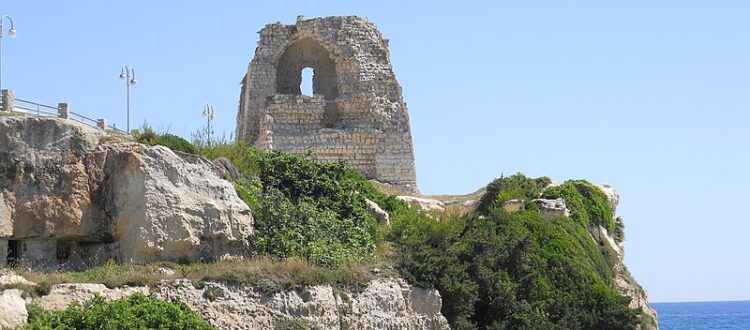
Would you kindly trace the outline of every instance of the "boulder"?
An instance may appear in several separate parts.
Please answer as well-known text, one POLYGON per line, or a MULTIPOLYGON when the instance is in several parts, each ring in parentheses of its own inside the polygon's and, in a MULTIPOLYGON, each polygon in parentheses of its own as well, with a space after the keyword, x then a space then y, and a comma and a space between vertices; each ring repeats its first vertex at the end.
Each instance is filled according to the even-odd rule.
POLYGON ((542 215, 546 217, 563 216, 567 217, 571 214, 569 210, 564 199, 560 198, 556 199, 537 199, 531 200, 539 205, 539 211, 542 215))
POLYGON ((219 259, 226 254, 241 254, 246 251, 253 232, 253 221, 250 210, 237 195, 232 184, 219 178, 214 171, 210 162, 198 157, 183 159, 164 146, 150 147, 132 143, 107 146, 109 156, 104 166, 108 179, 105 183, 105 189, 112 194, 106 209, 112 216, 115 229, 114 239, 120 243, 119 250, 121 261, 143 263, 160 260, 210 261, 219 259))
POLYGON ((220 157, 213 160, 212 163, 218 167, 223 177, 228 179, 235 180, 239 178, 241 174, 238 169, 234 166, 230 160, 224 157, 220 157))
POLYGON ((4 290, 0 296, 0 328, 5 329, 14 329, 27 323, 28 313, 25 300, 21 297, 21 291, 17 289, 7 289, 9 290, 4 290))
POLYGON ((382 225, 390 226, 390 221, 389 214, 384 210, 376 203, 368 199, 365 199, 366 205, 370 214, 382 225))

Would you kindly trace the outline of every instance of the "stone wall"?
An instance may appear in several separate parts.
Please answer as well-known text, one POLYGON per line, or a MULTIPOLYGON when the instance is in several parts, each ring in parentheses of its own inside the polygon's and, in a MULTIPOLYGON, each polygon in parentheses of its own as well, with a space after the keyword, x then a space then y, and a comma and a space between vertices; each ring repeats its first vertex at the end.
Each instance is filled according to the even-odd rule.
POLYGON ((412 191, 417 191, 413 151, 408 112, 389 60, 388 43, 373 24, 357 16, 316 18, 309 20, 299 17, 295 25, 286 25, 279 23, 269 24, 259 32, 260 36, 254 57, 243 80, 236 130, 237 139, 265 150, 283 150, 302 155, 312 150, 312 159, 323 161, 344 160, 369 178, 397 185, 412 191), (300 87, 303 68, 313 68, 313 96, 302 95, 300 87))

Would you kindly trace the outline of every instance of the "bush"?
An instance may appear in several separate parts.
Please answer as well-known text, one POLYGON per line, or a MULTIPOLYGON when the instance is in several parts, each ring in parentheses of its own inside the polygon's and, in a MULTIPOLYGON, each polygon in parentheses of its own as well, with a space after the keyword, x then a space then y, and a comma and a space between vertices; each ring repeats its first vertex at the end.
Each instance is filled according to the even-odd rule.
POLYGON ((196 147, 186 140, 178 136, 168 133, 159 134, 151 127, 146 124, 145 123, 141 129, 134 129, 131 133, 136 142, 152 146, 157 145, 165 146, 173 150, 192 154, 196 154, 198 151, 196 147))
POLYGON ((617 229, 614 217, 614 212, 607 203, 606 196, 603 191, 594 185, 584 180, 569 180, 558 186, 548 188, 542 193, 542 197, 552 199, 561 198, 565 199, 567 206, 571 212, 571 218, 577 221, 583 226, 587 228, 593 225, 600 225, 607 229, 610 233, 614 233, 617 229))
POLYGON ((199 153, 208 158, 227 157, 243 175, 234 183, 238 195, 254 210, 256 234, 253 243, 254 253, 278 258, 301 257, 317 265, 331 266, 372 256, 375 250, 377 234, 377 221, 370 216, 365 206, 365 198, 382 201, 393 209, 405 206, 394 198, 381 194, 362 176, 347 167, 344 162, 324 163, 317 162, 283 152, 266 153, 237 144, 199 148, 199 153))
POLYGON ((29 308, 28 329, 148 329, 216 329, 211 324, 201 318, 183 303, 159 300, 155 296, 136 293, 126 298, 109 302, 98 296, 88 301, 81 306, 74 304, 61 312, 48 313, 35 306, 29 308))
MULTIPOLYGON (((443 313, 455 329, 506 329, 533 328, 556 329, 634 329, 639 321, 638 312, 627 307, 630 299, 619 295, 613 287, 613 273, 599 249, 588 233, 585 225, 565 217, 546 218, 532 209, 506 213, 501 206, 503 200, 536 198, 548 179, 529 179, 519 174, 508 178, 502 178, 490 184, 477 213, 437 220, 425 215, 411 212, 397 213, 392 221, 393 227, 387 237, 400 246, 400 271, 409 282, 419 286, 437 288, 443 296, 443 313)), ((581 202, 582 212, 596 214, 597 203, 581 202)))
POLYGON ((196 147, 186 140, 178 136, 168 133, 160 135, 156 138, 155 145, 160 145, 165 146, 173 150, 196 155, 197 151, 196 147))
POLYGON ((260 180, 262 187, 259 212, 255 222, 256 234, 254 245, 256 252, 280 258, 300 256, 320 265, 333 266, 349 260, 355 260, 373 255, 375 248, 377 222, 366 210, 362 191, 364 187, 363 180, 350 174, 344 162, 328 163, 318 163, 285 153, 275 152, 262 155, 260 162, 260 180))
POLYGON ((494 208, 502 205, 504 202, 515 199, 523 200, 537 198, 539 197, 543 189, 552 182, 548 177, 542 177, 533 179, 525 176, 522 174, 518 173, 508 177, 503 177, 496 179, 487 185, 485 194, 480 198, 476 209, 479 214, 486 215, 494 208))

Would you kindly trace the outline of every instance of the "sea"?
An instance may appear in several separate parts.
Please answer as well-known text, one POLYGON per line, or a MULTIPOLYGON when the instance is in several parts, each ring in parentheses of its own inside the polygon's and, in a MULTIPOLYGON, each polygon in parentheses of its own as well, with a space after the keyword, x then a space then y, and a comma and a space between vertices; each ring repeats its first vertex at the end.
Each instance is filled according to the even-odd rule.
POLYGON ((658 312, 659 328, 663 330, 692 329, 701 330, 724 329, 745 329, 750 330, 750 301, 729 301, 725 302, 687 302, 665 303, 652 303, 651 306, 658 312))

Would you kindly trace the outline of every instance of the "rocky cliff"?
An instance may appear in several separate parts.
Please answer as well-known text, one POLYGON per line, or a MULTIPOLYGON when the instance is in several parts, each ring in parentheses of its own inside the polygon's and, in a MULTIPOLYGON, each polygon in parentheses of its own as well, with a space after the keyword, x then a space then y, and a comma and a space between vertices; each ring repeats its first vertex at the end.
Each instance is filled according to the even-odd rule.
MULTIPOLYGON (((246 257, 254 235, 254 220, 250 209, 238 196, 232 183, 224 179, 239 176, 230 174, 231 163, 228 159, 212 162, 197 156, 175 152, 163 146, 149 146, 114 138, 101 131, 72 121, 46 118, 0 117, 0 250, 8 252, 0 263, 46 270, 81 270, 109 262, 145 264, 158 261, 197 262, 246 257)), ((394 274, 369 279, 361 290, 342 289, 327 285, 292 285, 296 290, 265 290, 256 284, 237 284, 223 274, 201 279, 194 286, 183 272, 171 275, 137 283, 150 285, 110 289, 99 283, 56 284, 36 298, 23 298, 17 287, 25 290, 36 285, 14 275, 0 275, 0 285, 5 289, 0 297, 0 327, 10 327, 26 322, 26 304, 33 303, 49 310, 60 310, 73 301, 84 301, 98 294, 114 300, 136 292, 151 292, 164 299, 178 299, 220 328, 249 329, 305 325, 313 328, 354 329, 448 329, 448 322, 441 312, 443 301, 438 290, 416 288, 394 274)), ((614 226, 619 197, 613 187, 606 186, 592 187, 588 191, 600 191, 606 196, 599 198, 607 216, 581 227, 571 244, 582 247, 590 246, 595 258, 572 260, 604 265, 607 270, 600 273, 608 291, 631 297, 630 308, 643 310, 642 329, 657 328, 655 313, 648 304, 645 292, 630 275, 623 263, 624 252, 620 227, 614 226)), ((483 192, 489 202, 502 201, 503 214, 530 212, 539 220, 540 228, 573 228, 562 226, 581 213, 565 196, 546 196, 542 185, 534 194, 503 201, 483 192), (543 227, 550 222, 557 222, 555 226, 543 227)), ((431 228, 443 212, 457 205, 474 209, 474 201, 457 199, 453 196, 433 199, 409 196, 376 198, 383 208, 370 199, 364 200, 371 214, 385 226, 393 219, 396 202, 429 212, 412 214, 415 218, 396 218, 394 228, 407 219, 416 220, 422 214, 427 228, 431 228)), ((455 293, 445 299, 445 315, 453 322, 450 314, 457 304, 464 304, 455 293)), ((433 268, 421 266, 431 262, 417 259, 412 265, 421 274, 431 271, 440 272, 445 262, 433 268)), ((428 281, 441 274, 428 274, 419 286, 443 288, 428 281)), ((487 254, 491 259, 509 248, 500 244, 487 254)), ((27 277, 40 283, 48 281, 46 272, 36 277, 27 277)), ((450 221, 482 221, 488 217, 481 215, 474 218, 450 221)), ((504 294, 492 294, 490 298, 479 296, 481 304, 504 294)), ((480 246, 466 260, 474 259, 486 246, 480 246)), ((397 246, 406 244, 395 235, 392 242, 397 246)), ((414 275, 401 271, 405 278, 415 282, 414 275)), ((488 292, 498 281, 486 281, 488 292)), ((622 299, 622 309, 634 314, 622 299)), ((558 236, 566 236, 565 231, 552 230, 558 236)), ((59 278, 54 283, 77 281, 59 278)), ((497 269, 506 269, 507 264, 499 263, 497 269)), ((472 275, 470 268, 462 275, 472 275)), ((439 254, 451 252, 441 248, 439 254)))
MULTIPOLYGON (((655 310, 648 303, 647 293, 633 277, 624 265, 624 242, 617 242, 607 230, 601 226, 599 226, 591 231, 592 238, 611 255, 615 256, 615 261, 613 267, 615 278, 615 285, 620 294, 631 298, 630 307, 636 309, 641 309, 642 313, 642 329, 658 329, 657 315, 655 310)), ((608 204, 615 212, 620 198, 615 188, 609 185, 602 185, 598 187, 606 194, 608 204)))
MULTIPOLYGON (((48 294, 41 297, 23 299, 18 289, 5 290, 0 298, 0 326, 11 327, 25 324, 28 313, 26 305, 33 304, 49 311, 63 310, 72 303, 82 303, 98 295, 109 300, 122 298, 137 292, 146 294, 152 292, 161 299, 182 301, 220 329, 364 329, 433 329, 438 330, 449 329, 448 321, 441 314, 441 297, 437 290, 416 288, 397 278, 380 278, 371 281, 360 291, 334 289, 329 285, 308 286, 297 290, 266 293, 256 287, 245 285, 232 285, 216 282, 205 282, 197 289, 189 280, 181 279, 170 281, 165 280, 153 287, 142 286, 109 289, 102 284, 79 283, 53 285, 48 294)), ((13 275, 7 274, 0 277, 6 279, 13 275)))
POLYGON ((131 142, 101 143, 107 139, 104 132, 72 121, 46 118, 0 117, 0 248, 8 248, 9 258, 1 262, 22 262, 32 267, 77 269, 95 266, 109 260, 142 263, 160 260, 177 260, 186 261, 213 260, 240 254, 246 249, 253 232, 253 219, 249 208, 237 196, 231 183, 222 179, 213 163, 197 157, 178 154, 165 147, 157 146, 151 147, 131 142))

